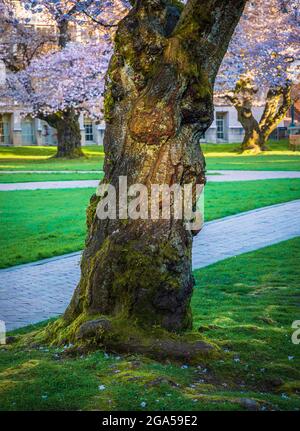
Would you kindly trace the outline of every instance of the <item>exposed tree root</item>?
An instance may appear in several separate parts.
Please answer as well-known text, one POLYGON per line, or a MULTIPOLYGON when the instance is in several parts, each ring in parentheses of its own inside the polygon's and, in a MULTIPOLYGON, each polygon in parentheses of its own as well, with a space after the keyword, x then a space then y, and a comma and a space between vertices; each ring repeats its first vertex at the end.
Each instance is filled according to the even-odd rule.
POLYGON ((62 318, 50 324, 44 329, 24 336, 20 342, 32 345, 44 344, 62 346, 70 346, 69 353, 73 355, 98 349, 103 349, 111 353, 130 354, 140 354, 159 361, 163 361, 167 360, 184 363, 196 364, 206 359, 216 358, 220 356, 220 351, 216 346, 209 343, 198 334, 194 333, 186 333, 183 335, 174 334, 156 327, 147 330, 140 328, 135 325, 130 325, 128 321, 119 319, 109 319, 102 316, 92 316, 81 315, 77 320, 69 324, 62 318))

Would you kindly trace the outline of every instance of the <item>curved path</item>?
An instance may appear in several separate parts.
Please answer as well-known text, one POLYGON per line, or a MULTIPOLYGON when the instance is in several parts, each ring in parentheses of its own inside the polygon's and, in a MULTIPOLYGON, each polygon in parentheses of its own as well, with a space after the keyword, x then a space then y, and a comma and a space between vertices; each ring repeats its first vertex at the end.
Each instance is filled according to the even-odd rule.
MULTIPOLYGON (((212 171, 207 174, 208 181, 213 182, 247 181, 273 179, 285 179, 300 178, 300 171, 252 171, 228 170, 216 171, 212 171)), ((85 188, 92 187, 96 188, 98 186, 99 180, 65 180, 61 181, 42 181, 34 182, 6 183, 0 184, 0 191, 28 190, 51 189, 78 188, 85 188)), ((72 171, 57 171, 54 173, 68 173, 72 173, 72 171)), ((37 171, 33 171, 30 173, 41 173, 37 171)), ((22 171, 15 171, 15 173, 22 173, 22 171)), ((83 172, 87 173, 89 171, 81 171, 83 172)), ((0 174, 4 172, 0 170, 0 174)), ((78 171, 73 172, 79 173, 78 171)), ((42 172, 46 173, 47 171, 42 172)))
MULTIPOLYGON (((0 270, 0 319, 5 321, 9 330, 40 321, 63 313, 70 300, 73 291, 79 279, 80 273, 79 263, 81 252, 19 266, 4 270, 0 270)), ((231 257, 286 240, 300 235, 300 200, 296 200, 287 203, 266 207, 217 220, 207 223, 200 234, 195 238, 193 248, 193 268, 198 269, 222 260, 231 257)))

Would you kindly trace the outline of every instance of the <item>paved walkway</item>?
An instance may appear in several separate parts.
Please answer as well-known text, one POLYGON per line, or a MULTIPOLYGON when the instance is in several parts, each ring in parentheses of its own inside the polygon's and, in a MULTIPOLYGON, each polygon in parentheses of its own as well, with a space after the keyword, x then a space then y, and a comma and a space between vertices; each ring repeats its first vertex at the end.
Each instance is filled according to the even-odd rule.
POLYGON ((34 182, 6 183, 0 184, 0 191, 4 191, 29 190, 54 189, 60 189, 95 188, 98 186, 100 180, 77 180, 67 181, 52 181, 34 182))
MULTIPOLYGON (((213 182, 244 181, 258 180, 275 179, 283 179, 300 178, 300 171, 252 171, 225 170, 221 171, 212 171, 207 175, 208 181, 213 182)), ((97 187, 100 180, 77 180, 67 181, 62 181, 27 182, 0 184, 0 191, 26 190, 49 189, 80 188, 97 187)), ((59 173, 70 173, 73 171, 60 171, 59 173)), ((82 171, 82 173, 86 173, 89 171, 82 171)))
POLYGON ((286 203, 265 207, 206 223, 201 233, 194 239, 193 256, 193 269, 201 268, 225 259, 255 250, 260 248, 287 240, 294 237, 300 236, 300 200, 295 200, 286 203))
POLYGON ((219 171, 214 171, 208 172, 208 180, 216 182, 233 181, 247 181, 256 180, 279 179, 285 179, 300 178, 300 171, 261 171, 227 170, 223 170, 219 171))
MULTIPOLYGON (((12 268, 5 270, 0 270, 0 320, 4 320, 9 330, 43 320, 63 313, 70 300, 73 291, 79 279, 80 273, 79 265, 80 259, 80 253, 73 254, 12 268)), ((228 217, 207 223, 202 232, 194 239, 193 254, 193 269, 202 268, 218 261, 292 238, 300 235, 300 199, 290 202, 272 206, 228 217)))

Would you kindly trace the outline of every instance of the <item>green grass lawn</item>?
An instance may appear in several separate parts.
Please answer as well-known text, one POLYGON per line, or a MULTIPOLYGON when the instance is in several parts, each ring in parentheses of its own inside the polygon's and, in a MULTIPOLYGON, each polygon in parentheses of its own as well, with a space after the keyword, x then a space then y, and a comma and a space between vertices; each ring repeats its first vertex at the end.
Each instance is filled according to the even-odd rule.
MULTIPOLYGON (((242 155, 238 152, 239 144, 201 144, 207 161, 207 170, 229 169, 242 170, 248 169, 251 170, 300 170, 300 152, 293 152, 288 149, 288 140, 280 141, 269 141, 269 150, 261 155, 242 155)), ((102 146, 89 146, 84 147, 85 159, 73 160, 59 160, 50 158, 56 153, 56 147, 0 147, 0 170, 71 170, 88 170, 97 171, 101 170, 103 166, 104 154, 102 146)))
POLYGON ((84 147, 85 158, 71 160, 65 159, 58 159, 52 158, 56 152, 56 147, 41 147, 32 146, 30 147, 0 147, 0 170, 54 170, 58 171, 63 170, 80 170, 97 171, 101 170, 103 166, 104 157, 103 146, 88 146, 84 147))
POLYGON ((268 154, 251 156, 252 155, 244 156, 240 155, 226 156, 206 156, 207 166, 207 170, 236 170, 271 171, 300 171, 300 156, 292 153, 284 155, 274 155, 271 153, 268 154))
POLYGON ((9 183, 32 182, 54 181, 89 180, 99 180, 105 175, 101 172, 94 171, 96 172, 92 174, 76 173, 64 174, 66 173, 36 174, 27 173, 21 174, 23 173, 11 174, 0 174, 0 183, 9 183))
POLYGON ((246 156, 239 153, 237 144, 202 144, 201 146, 205 155, 207 163, 207 169, 212 170, 280 170, 285 171, 296 170, 294 171, 300 170, 300 152, 293 152, 288 149, 288 140, 283 140, 279 141, 269 141, 268 145, 269 151, 256 155, 247 154, 246 156))
MULTIPOLYGON (((123 356, 109 355, 99 351, 76 359, 67 357, 63 348, 29 347, 22 348, 12 345, 0 348, 0 410, 137 410, 243 410, 250 401, 253 408, 260 410, 300 410, 300 381, 299 346, 291 343, 292 322, 299 319, 300 237, 292 240, 221 262, 195 272, 196 286, 193 298, 194 330, 202 337, 217 344, 221 350, 223 357, 183 368, 183 364, 164 364, 139 356, 123 356)), ((24 333, 33 328, 14 332, 24 333)))
POLYGON ((94 189, 62 189, 59 190, 17 191, 0 193, 0 206, 1 210, 0 217, 0 244, 5 253, 1 253, 0 262, 0 267, 4 267, 37 260, 79 250, 83 248, 85 232, 85 210, 88 204, 89 198, 93 194, 94 189))
MULTIPOLYGON (((62 189, 58 190, 17 191, 7 192, 0 192, 0 248, 6 252, 0 254, 0 267, 2 268, 80 250, 83 248, 85 235, 85 210, 94 189, 62 189)), ((241 182, 211 183, 207 185, 205 193, 205 216, 207 221, 265 206, 288 201, 300 198, 300 179, 284 179, 280 180, 272 180, 241 182)))

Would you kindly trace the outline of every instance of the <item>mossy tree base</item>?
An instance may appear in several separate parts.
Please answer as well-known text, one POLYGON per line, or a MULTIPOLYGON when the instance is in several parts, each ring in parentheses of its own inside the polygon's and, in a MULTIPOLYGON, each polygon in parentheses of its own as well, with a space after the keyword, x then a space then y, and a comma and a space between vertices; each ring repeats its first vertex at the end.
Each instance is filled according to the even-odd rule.
MULTIPOLYGON (((182 221, 175 222, 165 221, 128 221, 124 223, 117 220, 108 222, 110 233, 100 245, 98 235, 92 238, 90 245, 84 252, 81 265, 83 275, 64 316, 66 321, 72 322, 85 312, 90 315, 97 314, 118 317, 145 327, 160 326, 171 332, 178 332, 190 329, 192 325, 191 310, 190 303, 194 281, 191 268, 191 245, 192 237, 190 232, 186 230, 182 221)), ((88 210, 87 221, 93 221, 90 229, 95 229, 100 225, 106 227, 102 222, 92 217, 97 200, 96 198, 88 210)))
POLYGON ((263 144, 258 144, 259 140, 256 141, 256 142, 252 140, 253 139, 247 140, 245 139, 240 148, 241 153, 244 154, 258 154, 265 151, 268 151, 268 149, 267 145, 263 144))
MULTIPOLYGON (((269 135, 265 137, 260 130, 259 126, 255 119, 250 119, 248 118, 246 127, 246 120, 243 120, 243 124, 245 131, 245 136, 243 142, 241 146, 241 152, 247 154, 257 154, 268 150, 267 142, 269 135)), ((239 114, 242 115, 242 112, 239 114)))
POLYGON ((174 334, 156 327, 144 329, 134 324, 130 325, 128 321, 116 318, 108 318, 105 316, 95 316, 81 315, 73 322, 69 324, 62 318, 50 324, 43 330, 25 336, 23 340, 30 344, 46 344, 54 346, 70 346, 67 354, 74 355, 101 349, 111 353, 130 354, 140 354, 155 360, 162 361, 168 360, 181 363, 198 364, 202 361, 212 358, 217 358, 221 356, 220 350, 215 346, 208 342, 199 335, 191 332, 183 335, 174 334))

